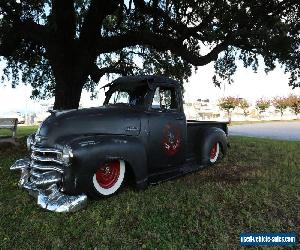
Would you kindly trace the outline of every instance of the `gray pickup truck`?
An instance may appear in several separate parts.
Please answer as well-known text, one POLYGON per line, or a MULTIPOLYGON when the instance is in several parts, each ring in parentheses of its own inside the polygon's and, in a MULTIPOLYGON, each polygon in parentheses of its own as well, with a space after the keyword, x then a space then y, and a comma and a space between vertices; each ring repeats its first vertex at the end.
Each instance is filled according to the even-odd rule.
POLYGON ((136 76, 134 77, 121 77, 107 85, 108 90, 103 106, 78 110, 52 111, 50 116, 42 122, 36 133, 28 137, 27 144, 30 154, 30 158, 18 160, 11 168, 13 170, 20 169, 22 173, 19 185, 36 197, 40 206, 51 211, 64 212, 75 211, 87 204, 87 197, 97 198, 107 197, 116 193, 129 177, 138 189, 144 189, 150 184, 156 183, 186 174, 214 164, 226 154, 228 143, 227 137, 228 131, 226 122, 219 122, 187 121, 183 109, 181 86, 178 82, 165 77, 151 76, 136 76))

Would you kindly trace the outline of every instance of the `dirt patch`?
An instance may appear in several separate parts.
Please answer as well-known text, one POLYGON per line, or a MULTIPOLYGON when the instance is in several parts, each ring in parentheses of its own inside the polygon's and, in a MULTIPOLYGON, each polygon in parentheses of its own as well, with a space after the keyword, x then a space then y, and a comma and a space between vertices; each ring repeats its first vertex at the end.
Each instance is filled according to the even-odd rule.
POLYGON ((26 146, 24 142, 25 141, 20 139, 6 138, 0 138, 0 154, 4 154, 22 152, 26 152, 26 146))
POLYGON ((0 143, 10 143, 14 144, 17 143, 16 139, 8 136, 1 136, 0 139, 0 143))
POLYGON ((186 178, 197 178, 198 181, 200 177, 201 182, 202 181, 209 182, 222 182, 235 184, 233 183, 239 183, 243 181, 247 181, 256 180, 260 178, 261 178, 262 174, 260 170, 262 168, 259 166, 251 165, 247 166, 225 165, 218 165, 220 166, 216 166, 210 167, 204 170, 200 171, 194 175, 186 178))

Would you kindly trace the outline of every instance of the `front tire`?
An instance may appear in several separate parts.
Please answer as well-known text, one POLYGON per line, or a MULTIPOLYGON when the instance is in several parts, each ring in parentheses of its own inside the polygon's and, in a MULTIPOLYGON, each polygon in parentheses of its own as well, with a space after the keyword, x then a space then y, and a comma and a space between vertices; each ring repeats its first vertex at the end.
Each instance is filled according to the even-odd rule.
POLYGON ((105 162, 99 165, 92 175, 92 178, 90 179, 91 187, 88 192, 88 195, 94 198, 109 197, 116 193, 121 187, 124 181, 125 175, 125 162, 122 160, 113 160, 105 162))

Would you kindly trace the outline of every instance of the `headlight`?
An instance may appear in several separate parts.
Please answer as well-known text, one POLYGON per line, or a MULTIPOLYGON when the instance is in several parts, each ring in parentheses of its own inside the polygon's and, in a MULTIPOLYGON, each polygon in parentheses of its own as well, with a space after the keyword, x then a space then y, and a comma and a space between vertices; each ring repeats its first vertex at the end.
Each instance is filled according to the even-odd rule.
POLYGON ((64 162, 62 163, 69 164, 71 160, 72 157, 73 159, 73 153, 71 147, 67 145, 66 144, 63 148, 61 156, 61 160, 64 162))
POLYGON ((27 143, 27 148, 30 152, 31 148, 31 147, 34 141, 35 134, 32 134, 28 136, 27 138, 26 145, 27 143))

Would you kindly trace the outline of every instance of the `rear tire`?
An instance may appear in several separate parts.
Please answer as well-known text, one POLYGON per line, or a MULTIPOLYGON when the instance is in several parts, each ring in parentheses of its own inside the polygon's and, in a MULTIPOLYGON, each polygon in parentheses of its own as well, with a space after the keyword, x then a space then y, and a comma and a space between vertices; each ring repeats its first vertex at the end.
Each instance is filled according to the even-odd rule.
POLYGON ((205 166, 210 166, 215 164, 219 162, 225 155, 227 151, 227 145, 228 143, 226 135, 224 131, 218 128, 217 128, 211 127, 213 128, 207 128, 200 131, 199 136, 198 134, 200 140, 197 144, 199 147, 198 151, 197 149, 198 158, 200 165, 205 166))
POLYGON ((220 142, 216 142, 211 148, 209 154, 209 160, 210 164, 213 164, 217 162, 219 158, 221 149, 220 142))

